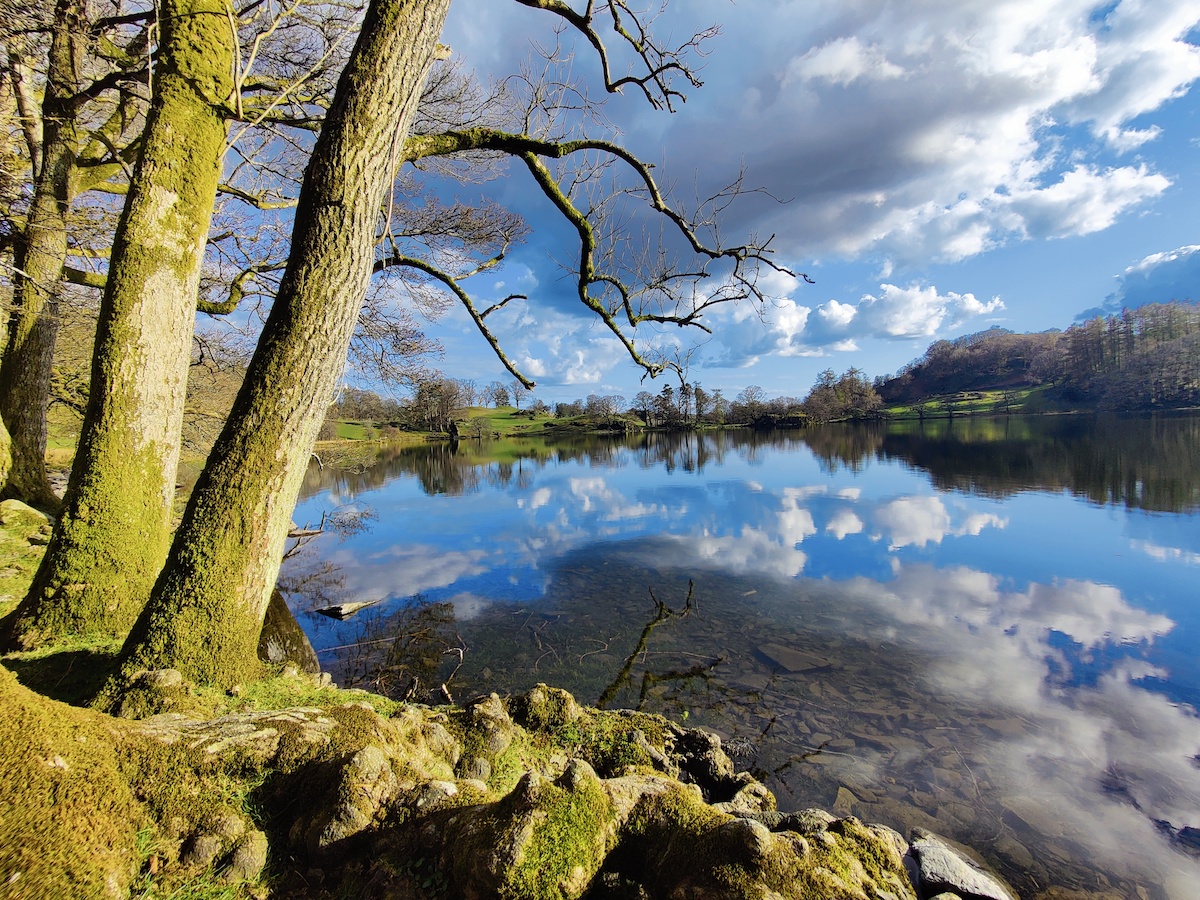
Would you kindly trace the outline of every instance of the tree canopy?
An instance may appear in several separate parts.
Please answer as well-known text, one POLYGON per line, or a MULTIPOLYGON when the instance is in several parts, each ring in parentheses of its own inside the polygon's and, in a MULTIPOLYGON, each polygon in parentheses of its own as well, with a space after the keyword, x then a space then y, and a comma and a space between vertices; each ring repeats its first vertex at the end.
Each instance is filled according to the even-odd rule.
MULTIPOLYGON (((364 7, 260 3, 238 10, 226 0, 162 0, 104 19, 87 0, 60 0, 30 31, 53 49, 43 68, 10 36, 8 54, 49 87, 62 80, 77 136, 61 151, 68 167, 83 165, 85 140, 101 142, 122 207, 110 248, 83 257, 100 261, 82 282, 103 288, 82 436, 61 516, 32 590, 4 626, 8 643, 32 647, 70 635, 127 633, 121 670, 100 702, 112 706, 138 670, 171 667, 198 681, 227 685, 254 675, 257 635, 275 579, 300 478, 349 354, 380 373, 397 372, 429 349, 412 317, 459 304, 514 379, 506 391, 519 404, 533 381, 506 354, 487 320, 512 304, 537 304, 537 297, 517 293, 483 305, 471 293, 471 278, 499 266, 528 225, 494 204, 444 203, 438 180, 481 178, 508 159, 550 203, 577 244, 571 291, 648 375, 684 370, 686 356, 665 355, 645 331, 671 325, 707 330, 703 316, 719 303, 765 300, 758 274, 775 268, 767 240, 723 241, 719 214, 742 192, 741 180, 686 209, 673 200, 653 169, 606 132, 599 104, 564 74, 574 62, 548 52, 542 66, 497 85, 482 85, 438 42, 449 1, 373 0, 364 7), (169 529, 195 311, 219 316, 260 312, 262 328, 236 400, 174 534, 169 529), (124 112, 121 140, 102 141, 104 117, 77 114, 100 97, 124 112), (648 238, 659 229, 674 237, 660 244, 648 238)), ((551 31, 574 33, 594 58, 606 94, 628 93, 669 112, 698 84, 693 63, 715 30, 702 29, 675 44, 659 40, 645 17, 624 5, 513 0, 544 12, 551 31)), ((51 188, 34 156, 39 144, 12 132, 9 148, 33 195, 51 188)), ((93 208, 74 193, 55 201, 69 247, 74 233, 69 216, 93 208)), ((43 278, 38 289, 51 298, 69 275, 69 254, 58 253, 61 274, 43 278)), ((700 399, 688 384, 673 408, 684 417, 697 414, 700 399)), ((438 424, 453 401, 443 390, 423 405, 438 424)), ((27 223, 12 219, 12 245, 21 252, 33 235, 27 223)), ((14 311, 44 322, 54 315, 14 296, 14 311)), ((21 83, 13 77, 11 99, 17 105, 21 83)))

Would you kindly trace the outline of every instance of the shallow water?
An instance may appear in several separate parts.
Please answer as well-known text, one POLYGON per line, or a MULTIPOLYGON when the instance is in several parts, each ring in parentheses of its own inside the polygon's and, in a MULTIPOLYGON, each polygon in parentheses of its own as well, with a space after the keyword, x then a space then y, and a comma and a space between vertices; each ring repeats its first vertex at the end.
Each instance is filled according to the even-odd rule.
POLYGON ((897 827, 926 826, 978 848, 1028 897, 1054 886, 1116 897, 1193 898, 1200 880, 1200 599, 1200 417, 1134 419, 1070 417, 957 421, 760 434, 738 432, 549 444, 533 441, 402 449, 311 471, 294 519, 312 525, 331 512, 344 533, 325 533, 288 560, 280 583, 335 680, 426 699, 444 682, 456 699, 545 682, 564 686, 586 702, 642 708, 722 732, 739 763, 764 777, 786 809, 817 805, 897 827), (346 601, 379 601, 343 622, 311 611, 346 601))

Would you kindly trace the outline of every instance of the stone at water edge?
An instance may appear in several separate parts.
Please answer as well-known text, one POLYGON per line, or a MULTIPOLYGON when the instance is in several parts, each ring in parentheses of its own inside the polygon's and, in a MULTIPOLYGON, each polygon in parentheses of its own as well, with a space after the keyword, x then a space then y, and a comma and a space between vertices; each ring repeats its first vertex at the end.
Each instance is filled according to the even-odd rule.
POLYGON ((996 873, 989 872, 982 862, 971 858, 968 851, 950 841, 924 829, 916 828, 912 832, 906 865, 911 864, 918 876, 913 879, 921 897, 930 897, 943 892, 950 892, 965 900, 1020 900, 996 873))

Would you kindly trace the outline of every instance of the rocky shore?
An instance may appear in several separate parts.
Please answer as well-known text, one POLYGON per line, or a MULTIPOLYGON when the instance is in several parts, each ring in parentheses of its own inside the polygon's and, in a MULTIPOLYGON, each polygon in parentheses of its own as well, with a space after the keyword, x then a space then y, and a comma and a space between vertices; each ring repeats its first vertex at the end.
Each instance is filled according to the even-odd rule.
POLYGON ((281 679, 307 700, 290 708, 249 710, 207 719, 188 714, 195 692, 170 670, 144 674, 137 693, 141 710, 167 710, 136 721, 112 718, 51 701, 27 690, 0 669, 5 712, 0 728, 6 777, 0 789, 0 895, 16 898, 63 896, 152 897, 197 882, 237 886, 243 896, 402 898, 835 898, 1009 900, 1016 895, 965 850, 925 831, 905 837, 886 827, 817 810, 779 811, 773 795, 749 774, 736 772, 718 737, 650 715, 582 708, 568 693, 542 685, 515 697, 487 696, 455 708, 403 705, 361 691, 340 691, 295 670, 281 679))

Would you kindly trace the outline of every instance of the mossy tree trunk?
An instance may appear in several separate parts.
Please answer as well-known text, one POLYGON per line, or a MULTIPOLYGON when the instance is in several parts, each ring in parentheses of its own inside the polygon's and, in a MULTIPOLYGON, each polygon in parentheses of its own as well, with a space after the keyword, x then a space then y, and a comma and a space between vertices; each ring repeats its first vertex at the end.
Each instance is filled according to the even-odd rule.
POLYGON ((229 0, 163 0, 159 8, 160 50, 142 148, 116 233, 98 324, 89 401, 62 515, 30 591, 9 623, 8 644, 25 647, 37 646, 70 634, 125 634, 144 605, 167 552, 188 366, 200 272, 224 154, 235 45, 229 0))
POLYGON ((194 681, 228 686, 258 674, 257 644, 298 492, 314 442, 343 366, 372 268, 383 197, 414 114, 428 67, 434 58, 450 0, 372 0, 308 167, 297 207, 288 266, 243 385, 225 427, 190 498, 163 571, 122 652, 122 673, 98 700, 102 705, 111 702, 128 676, 140 669, 175 668, 194 681))
POLYGON ((12 497, 56 513, 60 504, 50 487, 45 471, 46 419, 58 318, 57 297, 67 254, 67 217, 74 196, 75 166, 80 137, 77 112, 87 21, 83 0, 57 0, 42 109, 43 130, 41 164, 34 178, 34 191, 23 234, 16 247, 12 310, 0 373, 0 413, 11 437, 12 464, 0 488, 0 497, 12 497))

